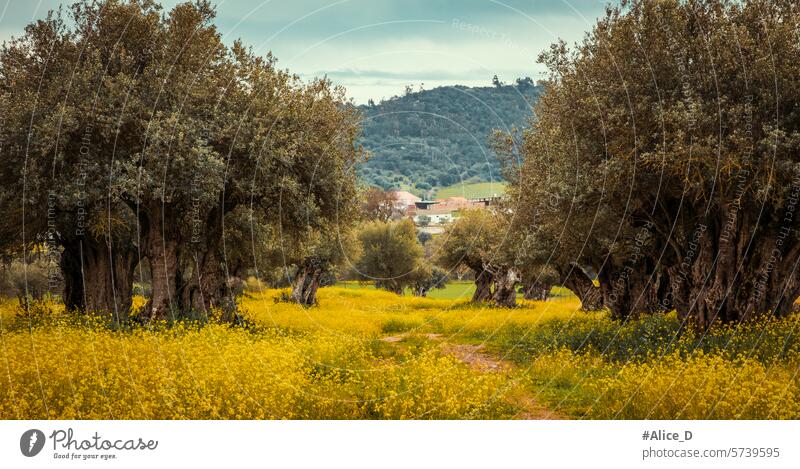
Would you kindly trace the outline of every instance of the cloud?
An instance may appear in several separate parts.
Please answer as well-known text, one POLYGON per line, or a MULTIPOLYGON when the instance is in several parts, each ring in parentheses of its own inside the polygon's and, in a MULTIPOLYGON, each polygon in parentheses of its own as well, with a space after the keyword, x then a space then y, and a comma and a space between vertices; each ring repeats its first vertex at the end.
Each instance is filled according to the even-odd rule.
MULTIPOLYGON (((368 77, 372 78, 396 80, 418 80, 422 79, 437 80, 456 80, 464 77, 465 72, 461 71, 457 72, 446 70, 426 70, 417 72, 413 71, 405 71, 371 70, 345 69, 325 71, 318 71, 312 74, 316 76, 326 75, 332 79, 347 79, 368 77)), ((467 72, 468 75, 486 75, 488 69, 475 69, 467 72)))
MULTIPOLYGON (((577 41, 603 12, 604 0, 257 0, 218 0, 216 24, 228 43, 239 37, 259 53, 273 52, 279 60, 279 64, 304 77, 326 75, 334 81, 345 84, 359 102, 382 96, 393 86, 398 94, 406 83, 455 83, 468 84, 490 80, 493 73, 508 81, 518 76, 535 76, 543 70, 534 61, 539 52, 558 39, 577 41)), ((0 37, 4 39, 21 34, 26 24, 62 3, 55 0, 9 1, 0 23, 0 37)), ((179 0, 162 1, 166 11, 176 4, 179 0)))

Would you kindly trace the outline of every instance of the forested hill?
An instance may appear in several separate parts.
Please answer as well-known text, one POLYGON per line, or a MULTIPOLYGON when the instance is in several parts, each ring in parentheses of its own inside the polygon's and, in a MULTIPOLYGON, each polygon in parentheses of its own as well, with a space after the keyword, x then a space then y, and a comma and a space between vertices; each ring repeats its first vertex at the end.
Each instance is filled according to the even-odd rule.
POLYGON ((525 127, 533 104, 542 90, 529 79, 520 79, 515 84, 483 87, 450 86, 415 92, 407 91, 405 95, 377 103, 359 106, 364 115, 362 143, 372 156, 360 169, 364 181, 385 188, 401 188, 418 192, 462 182, 496 181, 500 179, 498 162, 488 143, 488 137, 494 129, 509 130, 513 127, 525 127))

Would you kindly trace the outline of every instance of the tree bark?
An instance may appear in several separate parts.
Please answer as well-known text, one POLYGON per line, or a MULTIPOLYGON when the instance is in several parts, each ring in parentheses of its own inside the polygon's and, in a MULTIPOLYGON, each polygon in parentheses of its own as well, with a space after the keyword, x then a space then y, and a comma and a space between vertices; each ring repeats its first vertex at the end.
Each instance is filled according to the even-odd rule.
POLYGON ((310 262, 304 262, 299 267, 292 284, 292 291, 290 296, 293 302, 307 307, 315 305, 317 302, 316 295, 320 284, 320 280, 323 273, 322 269, 310 262))
POLYGON ((492 277, 494 281, 495 288, 492 299, 496 306, 503 307, 516 307, 516 302, 517 286, 520 280, 518 273, 512 268, 503 266, 503 267, 492 268, 492 277))
POLYGON ((67 310, 78 310, 112 319, 119 324, 127 321, 132 301, 133 273, 139 261, 133 246, 122 241, 109 245, 107 240, 96 240, 86 237, 79 239, 73 239, 63 243, 63 252, 61 258, 61 268, 64 279, 64 302, 67 310))
POLYGON ((475 276, 475 280, 474 280, 476 288, 471 301, 474 302, 482 302, 489 301, 492 297, 492 293, 491 289, 493 282, 492 274, 484 269, 479 270, 474 270, 475 276))
POLYGON ((717 322, 741 322, 766 315, 783 316, 790 312, 794 301, 800 294, 800 244, 795 238, 794 220, 787 221, 778 214, 761 213, 748 205, 736 210, 726 205, 712 218, 698 228, 688 237, 685 255, 681 263, 670 267, 671 288, 670 295, 679 316, 702 330, 717 322))
POLYGON ((229 284, 224 265, 217 254, 217 246, 186 252, 186 258, 181 260, 181 267, 179 273, 178 290, 180 294, 179 310, 183 313, 201 314, 206 319, 213 309, 222 310, 224 320, 232 320, 236 310, 235 298, 229 284))
POLYGON ((176 319, 181 307, 178 289, 180 281, 179 267, 180 249, 182 241, 180 236, 177 220, 169 206, 162 207, 161 202, 154 202, 146 211, 146 216, 141 224, 144 232, 144 243, 143 250, 149 261, 151 272, 151 295, 145 307, 143 320, 148 321, 168 319, 176 319))
POLYGON ((611 311, 612 318, 622 320, 644 314, 668 311, 671 305, 667 299, 667 293, 669 286, 666 274, 655 269, 654 260, 650 258, 641 258, 634 268, 630 266, 618 266, 608 263, 601 268, 598 275, 603 305, 611 311))
POLYGON ((151 266, 152 294, 146 306, 146 320, 186 317, 208 318, 213 309, 222 310, 221 320, 235 320, 236 304, 221 255, 222 229, 221 210, 211 210, 203 222, 203 230, 199 235, 193 232, 191 237, 181 230, 175 208, 158 202, 147 207, 142 225, 145 233, 145 243, 144 250, 151 266))
POLYGON ((575 264, 569 266, 557 269, 561 278, 561 285, 570 290, 581 300, 581 309, 585 311, 596 311, 603 308, 603 296, 599 287, 595 286, 592 280, 581 267, 575 264))

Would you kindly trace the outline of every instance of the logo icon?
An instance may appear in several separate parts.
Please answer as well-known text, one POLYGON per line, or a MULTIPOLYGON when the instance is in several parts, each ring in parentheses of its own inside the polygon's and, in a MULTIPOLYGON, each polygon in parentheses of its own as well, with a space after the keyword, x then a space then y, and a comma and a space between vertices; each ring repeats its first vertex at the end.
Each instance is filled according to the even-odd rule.
POLYGON ((37 455, 43 449, 45 442, 45 436, 43 432, 37 429, 32 429, 23 433, 20 439, 20 449, 23 455, 27 457, 32 457, 37 455))

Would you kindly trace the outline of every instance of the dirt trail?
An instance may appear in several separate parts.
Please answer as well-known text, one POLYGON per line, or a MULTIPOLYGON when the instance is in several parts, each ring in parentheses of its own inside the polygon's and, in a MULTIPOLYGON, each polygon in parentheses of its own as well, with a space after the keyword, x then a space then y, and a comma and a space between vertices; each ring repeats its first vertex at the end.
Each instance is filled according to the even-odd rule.
POLYGON ((468 365, 469 367, 482 372, 496 372, 509 371, 513 366, 510 362, 504 361, 489 355, 484 352, 484 345, 455 344, 444 343, 440 346, 444 352, 453 356, 468 365))
MULTIPOLYGON (((456 358, 474 370, 484 373, 509 373, 515 368, 514 364, 486 352, 483 344, 478 345, 450 343, 442 340, 442 334, 414 334, 413 337, 423 337, 433 341, 440 342, 439 346, 443 352, 456 358)), ((515 394, 508 399, 510 403, 521 409, 513 419, 542 420, 564 419, 565 417, 541 404, 534 398, 525 394, 515 394)), ((388 343, 399 343, 412 335, 406 334, 393 335, 379 339, 388 343)))

